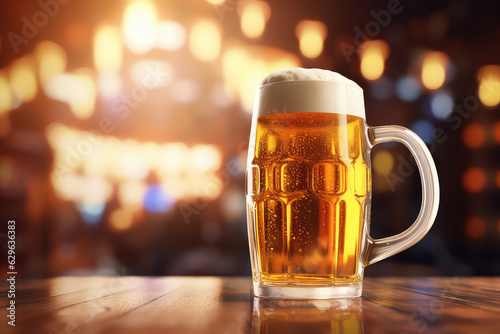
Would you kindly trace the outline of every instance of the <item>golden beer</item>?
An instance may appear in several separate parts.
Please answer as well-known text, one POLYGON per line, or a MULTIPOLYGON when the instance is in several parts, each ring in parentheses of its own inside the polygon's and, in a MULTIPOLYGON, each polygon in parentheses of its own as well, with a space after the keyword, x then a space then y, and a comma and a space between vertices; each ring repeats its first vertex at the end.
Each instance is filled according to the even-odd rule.
POLYGON ((250 219, 255 226, 253 238, 256 244, 253 261, 259 273, 254 273, 261 284, 329 286, 345 283, 356 283, 361 280, 362 270, 359 262, 365 216, 369 199, 371 182, 369 157, 363 118, 351 115, 315 112, 293 112, 266 115, 258 118, 257 124, 254 155, 247 176, 247 193, 251 199, 249 205, 250 219))

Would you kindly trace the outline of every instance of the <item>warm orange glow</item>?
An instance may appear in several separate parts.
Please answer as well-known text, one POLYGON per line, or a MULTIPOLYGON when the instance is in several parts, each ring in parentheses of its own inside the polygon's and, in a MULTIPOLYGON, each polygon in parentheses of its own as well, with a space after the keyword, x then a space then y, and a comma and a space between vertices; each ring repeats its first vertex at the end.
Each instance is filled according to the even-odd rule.
POLYGON ((261 36, 265 30, 265 26, 270 17, 271 13, 271 9, 267 2, 263 1, 249 1, 245 2, 241 2, 241 6, 237 7, 240 13, 241 19, 241 27, 243 34, 249 38, 257 38, 261 36))
POLYGON ((481 192, 484 188, 486 184, 486 176, 485 172, 481 169, 476 167, 473 167, 468 169, 464 172, 462 181, 464 187, 468 192, 473 193, 477 193, 481 192))
POLYGON ((198 145, 191 148, 191 161, 190 166, 195 169, 206 172, 211 171, 216 171, 220 168, 221 164, 221 153, 216 147, 212 146, 198 145))
POLYGON ((143 85, 147 85, 149 87, 161 87, 166 85, 172 81, 174 70, 172 66, 163 60, 146 59, 142 59, 137 61, 131 66, 130 73, 131 78, 134 84, 139 86, 143 85), (151 71, 157 71, 163 74, 156 80, 155 78, 151 78, 151 71))
POLYGON ((62 176, 55 173, 53 173, 51 179, 56 195, 59 199, 77 202, 94 203, 103 203, 109 200, 112 193, 112 186, 108 181, 102 178, 79 175, 74 173, 67 173, 62 176))
POLYGON ((362 44, 360 48, 361 63, 360 66, 362 74, 366 79, 371 80, 375 80, 381 77, 384 71, 385 67, 385 61, 389 54, 389 48, 388 44, 384 41, 380 40, 375 40, 373 41, 368 41, 362 44))
POLYGON ((219 26, 215 21, 207 19, 203 19, 194 24, 191 29, 189 39, 189 44, 190 50, 194 57, 203 62, 209 62, 215 60, 218 56, 220 52, 221 42, 221 34, 219 26))
POLYGON ((11 88, 14 95, 20 100, 24 102, 28 102, 32 100, 36 96, 38 88, 36 79, 35 70, 35 60, 33 56, 28 55, 16 60, 15 60, 11 66, 10 78, 11 88))
POLYGON ((466 146, 470 148, 477 148, 481 147, 484 143, 486 138, 486 133, 484 129, 480 124, 473 123, 466 126, 462 134, 462 138, 466 146))
POLYGON ((67 57, 65 52, 63 48, 57 44, 53 42, 47 41, 41 41, 35 48, 35 54, 37 59, 39 71, 39 75, 40 81, 42 86, 45 86, 50 79, 55 75, 63 73, 66 69, 67 57))
POLYGON ((122 80, 120 74, 109 72, 100 74, 98 79, 97 86, 99 93, 104 97, 109 98, 113 98, 119 95, 122 90, 122 80))
POLYGON ((299 22, 296 28, 296 36, 299 41, 299 46, 302 53, 305 57, 310 58, 316 58, 322 53, 323 49, 324 42, 326 38, 327 34, 327 29, 324 23, 318 21, 304 20, 299 22))
POLYGON ((227 0, 205 0, 208 2, 214 5, 218 5, 223 3, 227 0))
POLYGON ((11 109, 12 101, 12 95, 8 80, 7 79, 1 72, 0 75, 0 115, 4 114, 5 113, 9 110, 11 109))
POLYGON ((239 86, 241 82, 243 76, 240 71, 235 72, 236 69, 244 69, 249 57, 247 53, 243 48, 239 47, 233 47, 227 49, 224 53, 222 57, 222 68, 226 83, 226 90, 232 97, 236 97, 239 93, 239 86))
POLYGON ((9 133, 11 129, 11 123, 8 114, 1 114, 0 112, 0 137, 7 136, 9 133))
POLYGON ((91 76, 90 71, 86 69, 81 69, 71 74, 61 74, 54 77, 49 81, 45 89, 48 96, 52 98, 69 104, 72 112, 78 119, 85 119, 90 117, 93 113, 95 105, 96 95, 96 88, 95 83, 91 76))
POLYGON ((142 150, 142 144, 137 141, 133 139, 128 139, 122 142, 122 149, 124 153, 121 160, 122 166, 122 178, 129 180, 142 180, 146 178, 148 174, 149 168, 144 157, 142 150))
POLYGON ((143 54, 149 52, 153 47, 156 41, 157 10, 152 1, 146 0, 135 0, 126 6, 123 22, 124 44, 129 50, 137 54, 143 54))
POLYGON ((227 48, 222 57, 222 67, 225 83, 227 93, 233 98, 238 98, 246 111, 250 113, 252 109, 255 91, 262 79, 277 69, 301 66, 298 58, 292 54, 278 49, 267 47, 258 46, 245 48, 239 45, 227 48))
POLYGON ((446 70, 448 62, 448 57, 445 53, 441 52, 430 52, 425 55, 423 60, 421 78, 423 84, 427 89, 434 90, 440 88, 444 84, 446 77, 446 70))
POLYGON ((137 181, 129 180, 123 182, 119 185, 118 192, 118 198, 120 202, 123 207, 132 208, 140 208, 142 204, 144 196, 147 186, 143 181, 137 181))
POLYGON ((100 192, 93 197, 102 202, 107 201, 113 190, 113 185, 116 186, 118 199, 123 206, 137 210, 141 204, 146 190, 145 177, 152 173, 158 175, 167 192, 176 199, 206 198, 211 199, 217 198, 222 192, 221 182, 216 175, 222 164, 222 152, 217 146, 198 144, 190 148, 183 142, 161 144, 150 142, 142 143, 132 139, 120 140, 114 137, 102 135, 96 137, 88 132, 70 128, 56 123, 50 125, 46 131, 48 141, 54 152, 54 168, 52 172, 52 183, 59 199, 86 202, 92 200, 91 194, 84 189, 100 192), (96 180, 90 189, 84 184, 96 180))
POLYGON ((80 83, 81 90, 72 93, 72 97, 70 103, 70 107, 72 112, 77 118, 82 119, 87 119, 93 114, 95 106, 96 94, 96 88, 95 83, 90 74, 90 71, 86 69, 82 69, 75 72, 75 76, 80 83))
POLYGON ((113 211, 110 216, 110 224, 112 228, 119 231, 123 231, 128 229, 132 226, 133 220, 133 213, 130 211, 124 208, 120 208, 113 211))
POLYGON ((478 93, 479 98, 483 104, 488 107, 495 107, 500 104, 500 65, 487 65, 489 66, 484 66, 479 70, 478 75, 479 84, 478 93))
POLYGON ((171 173, 173 174, 180 173, 183 169, 187 167, 187 163, 189 156, 189 149, 187 145, 183 143, 173 143, 169 144, 164 144, 161 149, 160 153, 158 157, 159 158, 158 167, 159 171, 163 171, 167 173, 171 173))
POLYGON ((375 171, 380 174, 385 175, 386 175, 391 172, 394 165, 394 160, 392 155, 389 151, 385 150, 380 150, 374 155, 373 160, 373 166, 375 171))
POLYGON ((102 26, 96 32, 94 40, 94 62, 96 67, 100 73, 98 80, 98 88, 101 95, 105 97, 110 98, 117 96, 120 93, 122 85, 121 79, 118 73, 121 69, 123 53, 123 48, 120 30, 112 26, 102 26))
POLYGON ((97 69, 103 72, 117 72, 121 69, 123 49, 121 38, 121 33, 119 29, 112 26, 102 26, 96 32, 94 40, 94 62, 97 69))
POLYGON ((7 188, 12 181, 13 179, 14 171, 14 167, 12 161, 9 159, 4 157, 0 157, 0 188, 7 188))
POLYGON ((471 239, 478 239, 485 235, 486 229, 486 225, 485 220, 479 217, 470 217, 465 223, 465 231, 467 236, 471 239))
POLYGON ((185 44, 186 38, 186 31, 184 27, 179 23, 175 21, 162 21, 157 24, 156 43, 156 47, 166 50, 176 50, 180 48, 185 44))

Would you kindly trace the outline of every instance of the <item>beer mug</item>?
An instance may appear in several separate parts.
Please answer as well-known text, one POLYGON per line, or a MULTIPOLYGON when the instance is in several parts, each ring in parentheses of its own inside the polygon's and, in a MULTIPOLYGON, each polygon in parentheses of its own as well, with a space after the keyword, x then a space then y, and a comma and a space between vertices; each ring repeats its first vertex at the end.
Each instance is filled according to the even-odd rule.
POLYGON ((364 267, 407 249, 424 237, 431 227, 437 214, 439 199, 438 175, 431 154, 422 140, 413 132, 401 126, 383 126, 371 127, 366 124, 362 89, 354 82, 336 73, 324 70, 295 68, 279 70, 265 78, 257 90, 253 113, 246 177, 246 192, 249 242, 252 267, 254 293, 257 297, 287 299, 316 299, 357 297, 361 295, 364 267), (370 238, 370 211, 371 189, 370 150, 377 143, 395 141, 406 145, 414 157, 420 173, 422 188, 422 202, 419 215, 411 227, 397 235, 380 239, 370 238))

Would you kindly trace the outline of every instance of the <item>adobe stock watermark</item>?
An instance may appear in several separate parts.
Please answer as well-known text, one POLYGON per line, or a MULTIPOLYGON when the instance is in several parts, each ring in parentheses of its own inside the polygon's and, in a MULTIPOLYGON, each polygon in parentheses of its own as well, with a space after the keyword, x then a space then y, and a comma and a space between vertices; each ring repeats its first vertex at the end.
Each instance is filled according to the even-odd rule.
MULTIPOLYGON (((478 109, 480 105, 480 99, 475 95, 469 95, 460 103, 454 106, 448 118, 444 119, 444 122, 450 124, 451 130, 456 131, 463 125, 465 119, 468 119, 474 111, 478 109)), ((398 183, 404 183, 409 177, 415 173, 417 169, 416 164, 410 153, 408 156, 399 155, 397 159, 399 161, 399 165, 397 169, 397 173, 390 172, 385 175, 385 177, 391 191, 394 192, 398 183)), ((436 127, 432 132, 431 136, 431 140, 428 144, 429 151, 433 153, 438 145, 442 144, 448 140, 448 135, 444 128, 440 127, 436 127)), ((492 85, 494 84, 486 84, 485 87, 487 96, 496 93, 496 89, 492 85)), ((493 80, 485 81, 488 82, 494 82, 493 80)))
MULTIPOLYGON (((117 127, 117 120, 110 117, 103 117, 98 124, 98 128, 84 132, 86 138, 79 141, 75 144, 66 146, 66 152, 63 161, 55 161, 53 167, 56 178, 60 179, 69 173, 72 173, 81 163, 84 159, 92 154, 94 150, 102 144, 104 135, 108 135, 114 132, 117 127)), ((159 66, 153 67, 151 66, 146 68, 146 73, 142 81, 141 85, 136 85, 127 93, 123 93, 111 102, 111 111, 114 116, 118 118, 118 121, 124 121, 129 115, 132 110, 138 107, 141 102, 146 99, 148 92, 162 85, 162 84, 171 73, 163 70, 159 66)))
POLYGON ((50 19, 56 16, 60 10, 60 6, 68 4, 72 0, 39 0, 37 3, 41 10, 35 12, 30 18, 23 16, 21 20, 23 23, 20 33, 10 32, 6 35, 16 55, 19 51, 19 46, 23 44, 28 44, 30 40, 36 37, 40 29, 44 28, 49 23, 50 19))
MULTIPOLYGON (((193 215, 196 216, 200 214, 209 204, 211 195, 222 192, 229 184, 232 177, 240 172, 240 166, 238 161, 234 160, 231 160, 227 162, 224 170, 219 171, 212 176, 211 180, 193 190, 199 196, 189 204, 185 203, 180 203, 178 206, 185 223, 190 224, 193 215)), ((248 141, 243 141, 238 146, 238 155, 248 150, 248 141)))
MULTIPOLYGON (((439 316, 444 312, 446 307, 443 301, 451 295, 457 297, 460 295, 457 288, 458 284, 458 280, 456 277, 453 279, 447 279, 444 281, 445 287, 440 292, 438 298, 433 298, 422 304, 418 308, 418 310, 412 313, 409 318, 409 324, 414 328, 416 333, 423 333, 433 322, 437 321, 439 316)), ((404 331, 399 334, 410 334, 410 332, 404 331)))
MULTIPOLYGON (((364 27, 364 30, 357 26, 353 29, 355 33, 352 44, 345 41, 341 42, 339 46, 348 63, 351 63, 353 54, 359 54, 360 45, 364 42, 377 37, 381 33, 382 29, 387 27, 391 23, 393 16, 401 13, 404 9, 404 7, 399 0, 389 0, 387 3, 386 9, 382 9, 378 11, 370 10, 370 14, 374 19, 367 22, 364 27)), ((413 0, 405 0, 410 2, 413 0)))

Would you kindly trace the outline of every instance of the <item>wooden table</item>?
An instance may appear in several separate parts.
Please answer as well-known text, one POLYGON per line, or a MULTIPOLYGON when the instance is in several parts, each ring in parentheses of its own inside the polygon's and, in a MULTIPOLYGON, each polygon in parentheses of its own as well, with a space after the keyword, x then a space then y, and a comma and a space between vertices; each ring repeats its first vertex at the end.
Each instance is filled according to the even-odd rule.
POLYGON ((62 277, 46 280, 16 282, 16 328, 7 325, 6 309, 8 305, 7 286, 2 285, 0 302, 1 311, 0 333, 50 333, 54 334, 89 333, 233 333, 468 333, 500 333, 500 278, 365 278, 363 298, 314 301, 282 301, 255 299, 252 294, 250 278, 182 277, 148 278, 134 277, 62 277))

